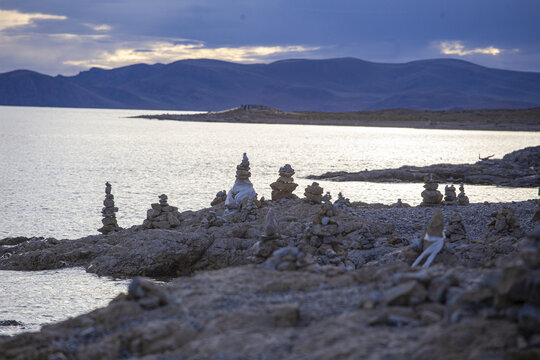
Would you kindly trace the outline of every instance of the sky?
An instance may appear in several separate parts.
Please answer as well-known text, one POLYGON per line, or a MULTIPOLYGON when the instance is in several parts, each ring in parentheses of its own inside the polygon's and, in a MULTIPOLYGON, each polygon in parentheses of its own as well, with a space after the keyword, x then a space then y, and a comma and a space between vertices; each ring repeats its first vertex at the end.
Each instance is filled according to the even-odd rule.
POLYGON ((138 63, 168 63, 183 59, 208 58, 245 63, 269 62, 291 58, 321 59, 343 57, 354 57, 373 62, 398 63, 435 58, 456 58, 495 68, 540 72, 540 0, 337 0, 39 0, 0 0, 0 73, 20 69, 28 69, 51 75, 73 75, 92 67, 111 68, 138 63))

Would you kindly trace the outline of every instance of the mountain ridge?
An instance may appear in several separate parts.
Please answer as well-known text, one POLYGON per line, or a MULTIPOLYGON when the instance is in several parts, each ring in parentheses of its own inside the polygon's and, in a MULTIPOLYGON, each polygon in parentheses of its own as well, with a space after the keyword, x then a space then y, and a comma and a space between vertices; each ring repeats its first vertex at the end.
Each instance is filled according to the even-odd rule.
POLYGON ((287 59, 265 64, 242 64, 210 59, 195 59, 181 60, 167 64, 134 64, 113 69, 91 68, 73 76, 51 76, 28 70, 16 70, 0 74, 0 105, 123 108, 183 110, 220 110, 246 103, 263 104, 285 110, 349 111, 403 108, 422 110, 441 110, 515 108, 527 108, 540 106, 540 73, 489 68, 459 59, 439 59, 417 60, 405 63, 377 63, 348 57, 331 59, 287 59))

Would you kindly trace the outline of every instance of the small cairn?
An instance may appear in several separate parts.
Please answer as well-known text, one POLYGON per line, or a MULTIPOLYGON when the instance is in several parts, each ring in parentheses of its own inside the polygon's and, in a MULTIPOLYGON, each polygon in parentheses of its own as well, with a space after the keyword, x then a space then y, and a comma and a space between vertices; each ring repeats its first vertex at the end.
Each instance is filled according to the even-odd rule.
POLYGON ((446 236, 449 242, 453 242, 462 241, 466 240, 466 233, 461 214, 456 211, 450 216, 449 224, 446 228, 446 236))
POLYGON ((236 176, 236 180, 233 186, 228 193, 226 197, 225 204, 226 209, 224 214, 225 216, 236 213, 244 206, 247 205, 249 198, 258 208, 261 204, 257 199, 257 194, 254 189, 252 184, 249 179, 251 175, 250 171, 250 162, 245 152, 242 161, 237 167, 236 176))
POLYGON ((424 178, 425 183, 424 186, 425 190, 421 194, 423 200, 420 206, 435 206, 440 205, 442 200, 443 196, 437 189, 439 184, 433 180, 432 174, 424 178))
POLYGON ((454 185, 453 184, 449 186, 447 184, 445 187, 445 194, 443 204, 446 205, 456 205, 457 203, 456 189, 454 185))
POLYGON ((118 212, 118 208, 115 205, 114 200, 114 196, 115 195, 111 194, 112 187, 110 183, 106 181, 105 186, 105 198, 103 202, 104 207, 103 207, 101 212, 103 217, 102 222, 103 226, 98 231, 105 234, 122 230, 118 225, 115 213, 118 212))
POLYGON ((428 225, 427 230, 423 238, 423 251, 413 263, 412 267, 418 266, 423 259, 427 257, 426 261, 422 267, 425 268, 429 267, 434 260, 437 254, 441 251, 444 246, 445 235, 444 228, 444 220, 442 212, 440 209, 436 209, 428 225))
POLYGON ((468 196, 466 196, 464 189, 464 185, 462 182, 459 187, 459 191, 460 191, 457 197, 457 201, 458 205, 464 206, 469 205, 469 200, 468 196))
POLYGON ((349 199, 344 197, 341 191, 338 194, 338 199, 334 202, 334 206, 336 207, 343 208, 341 209, 349 208, 352 206, 349 199))
POLYGON ((407 203, 403 203, 401 198, 398 198, 396 203, 393 204, 389 206, 395 208, 410 208, 411 206, 411 205, 407 203))
POLYGON ((295 173, 294 169, 292 168, 290 164, 287 164, 279 169, 279 177, 276 182, 270 184, 272 189, 271 198, 274 201, 278 201, 282 199, 293 199, 297 197, 292 193, 299 184, 294 183, 294 179, 292 177, 295 173))
POLYGON ((225 219, 219 216, 214 212, 210 211, 206 217, 202 219, 202 225, 206 228, 215 227, 219 227, 223 225, 226 221, 225 219))
POLYGON ((147 219, 142 223, 143 228, 148 229, 158 228, 159 229, 169 229, 178 227, 180 224, 180 214, 177 207, 171 206, 167 203, 168 198, 166 194, 159 195, 159 203, 155 203, 151 204, 151 208, 147 212, 147 219))
POLYGON ((487 237, 503 235, 509 235, 518 238, 522 236, 523 232, 515 216, 513 209, 507 206, 503 206, 496 212, 491 214, 495 219, 488 223, 488 232, 486 236, 487 237))
POLYGON ((275 217, 274 212, 272 207, 267 212, 263 226, 262 233, 258 242, 254 246, 254 254, 256 258, 257 262, 261 262, 269 257, 280 247, 281 243, 280 238, 278 232, 278 223, 275 217))
POLYGON ((217 193, 215 198, 214 199, 211 203, 211 206, 215 206, 217 205, 225 202, 227 195, 226 190, 222 190, 217 193))
POLYGON ((321 188, 317 182, 313 182, 312 185, 308 185, 305 190, 304 194, 306 198, 306 202, 307 201, 313 204, 321 204, 323 200, 323 196, 322 195, 324 191, 322 187, 321 188))

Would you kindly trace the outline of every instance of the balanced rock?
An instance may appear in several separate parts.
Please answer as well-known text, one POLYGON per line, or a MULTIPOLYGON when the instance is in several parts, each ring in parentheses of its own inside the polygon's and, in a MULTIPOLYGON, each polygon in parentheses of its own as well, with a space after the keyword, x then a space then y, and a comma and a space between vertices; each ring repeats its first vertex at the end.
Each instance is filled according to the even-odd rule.
POLYGON ((443 196, 437 189, 439 184, 433 180, 432 174, 429 175, 424 178, 425 182, 424 186, 425 190, 421 194, 423 200, 420 206, 433 206, 440 205, 442 200, 443 196))
POLYGON ((456 189, 454 185, 448 186, 449 185, 445 186, 445 193, 443 205, 456 205, 457 203, 456 189))
POLYGON ((466 233, 461 214, 456 211, 450 216, 449 224, 446 228, 446 236, 449 241, 452 242, 462 241, 466 239, 466 233))
POLYGON ((462 182, 459 187, 459 191, 460 191, 457 197, 457 203, 462 206, 469 205, 469 200, 468 196, 466 196, 464 189, 464 185, 462 182))
POLYGON ((296 197, 293 192, 299 184, 294 183, 294 179, 292 177, 295 173, 294 169, 292 168, 290 164, 287 164, 279 169, 279 177, 276 182, 270 184, 272 190, 271 197, 273 201, 277 201, 283 199, 292 199, 296 197))
POLYGON ((213 206, 223 203, 226 201, 227 195, 226 190, 222 190, 217 193, 216 196, 210 205, 213 206))
POLYGON ((103 203, 104 207, 103 207, 101 212, 103 217, 102 222, 103 225, 98 231, 105 234, 118 231, 123 229, 118 226, 115 213, 118 212, 118 208, 115 205, 114 200, 114 196, 111 192, 112 187, 110 183, 106 181, 105 194, 105 198, 103 203))
POLYGON ((321 188, 317 182, 313 182, 312 185, 308 185, 305 190, 304 194, 306 198, 307 201, 314 204, 318 204, 322 203, 323 197, 322 195, 324 191, 322 187, 321 188))
POLYGON ((169 229, 178 227, 181 223, 180 214, 177 207, 171 206, 167 203, 168 199, 167 195, 163 194, 159 196, 159 203, 155 203, 151 204, 151 208, 147 212, 147 219, 142 223, 143 228, 148 229, 158 228, 159 229, 169 229))
POLYGON ((242 205, 246 205, 249 198, 258 205, 257 194, 254 189, 252 184, 249 179, 251 175, 250 171, 250 166, 249 159, 244 152, 242 162, 237 167, 236 176, 236 180, 233 186, 228 193, 226 197, 225 204, 226 210, 224 215, 228 215, 236 213, 241 209, 242 205))

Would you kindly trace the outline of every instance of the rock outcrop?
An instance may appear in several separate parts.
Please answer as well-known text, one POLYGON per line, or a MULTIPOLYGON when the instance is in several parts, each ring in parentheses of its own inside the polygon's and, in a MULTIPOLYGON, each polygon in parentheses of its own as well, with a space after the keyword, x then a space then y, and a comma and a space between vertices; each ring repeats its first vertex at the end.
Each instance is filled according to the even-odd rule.
POLYGON ((272 188, 271 197, 273 201, 278 201, 282 199, 292 199, 296 197, 293 192, 299 184, 294 183, 293 175, 296 173, 289 163, 287 164, 279 169, 279 177, 276 182, 270 184, 271 188, 272 188))
POLYGON ((98 231, 105 234, 122 230, 118 225, 115 213, 118 212, 118 208, 115 205, 114 200, 114 196, 111 192, 112 187, 110 183, 106 181, 105 194, 105 198, 103 203, 104 207, 103 207, 101 212, 103 217, 102 222, 103 225, 98 231))
POLYGON ((507 154, 501 159, 493 159, 483 160, 473 164, 438 164, 421 167, 407 165, 394 169, 369 170, 351 173, 343 171, 330 172, 320 175, 309 175, 308 179, 320 180, 345 181, 390 182, 422 182, 425 176, 432 174, 442 183, 460 183, 476 185, 496 185, 514 187, 537 187, 540 182, 540 176, 538 160, 540 156, 540 146, 530 147, 507 154))
POLYGON ((179 226, 181 222, 181 216, 179 212, 177 207, 171 206, 167 203, 168 198, 166 194, 159 195, 159 203, 155 203, 151 204, 151 208, 147 212, 147 219, 144 220, 142 227, 146 229, 168 229, 175 228, 179 226))

